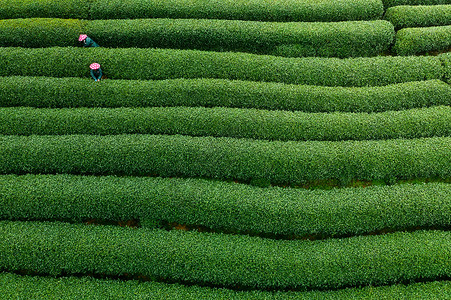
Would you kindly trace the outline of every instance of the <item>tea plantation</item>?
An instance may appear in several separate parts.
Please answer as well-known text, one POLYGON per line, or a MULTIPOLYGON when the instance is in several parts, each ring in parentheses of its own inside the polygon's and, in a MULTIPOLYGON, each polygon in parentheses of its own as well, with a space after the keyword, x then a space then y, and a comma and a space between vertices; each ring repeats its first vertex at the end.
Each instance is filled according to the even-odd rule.
POLYGON ((451 299, 451 0, 0 0, 0 299, 451 299), (104 76, 97 82, 91 77, 90 64, 99 63, 104 76), (83 48, 83 33, 100 46, 83 48))

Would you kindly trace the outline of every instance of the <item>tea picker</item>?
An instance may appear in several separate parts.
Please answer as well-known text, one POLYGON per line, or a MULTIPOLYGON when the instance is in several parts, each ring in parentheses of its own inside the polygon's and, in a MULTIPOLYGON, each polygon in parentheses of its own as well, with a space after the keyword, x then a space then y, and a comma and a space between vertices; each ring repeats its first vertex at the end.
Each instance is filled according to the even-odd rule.
POLYGON ((89 67, 90 67, 91 71, 90 70, 91 75, 95 81, 100 81, 100 78, 101 80, 103 74, 101 68, 100 69, 100 64, 96 63, 92 63, 89 67))
POLYGON ((83 45, 83 47, 98 47, 100 46, 96 43, 90 38, 85 34, 80 34, 79 39, 78 39, 83 45))

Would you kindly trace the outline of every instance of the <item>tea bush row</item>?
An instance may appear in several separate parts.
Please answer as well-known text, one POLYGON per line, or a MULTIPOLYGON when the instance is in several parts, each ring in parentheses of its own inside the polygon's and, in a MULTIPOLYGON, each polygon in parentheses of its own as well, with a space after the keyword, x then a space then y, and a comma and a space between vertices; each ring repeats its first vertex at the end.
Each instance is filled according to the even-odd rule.
POLYGON ((335 179, 346 182, 352 179, 371 180, 379 179, 393 181, 397 179, 426 178, 449 178, 451 174, 451 137, 412 139, 408 140, 402 139, 374 141, 346 141, 334 142, 326 141, 288 142, 208 137, 196 137, 173 135, 117 135, 113 136, 69 135, 67 136, 0 136, 0 174, 51 173, 85 174, 108 175, 156 175, 164 177, 203 177, 246 181, 255 180, 263 180, 273 183, 301 183, 312 180, 335 179))
POLYGON ((137 79, 142 80, 183 78, 187 79, 204 78, 276 82, 328 86, 379 86, 405 82, 444 78, 445 70, 439 57, 428 56, 353 58, 348 59, 311 57, 307 58, 289 58, 242 53, 163 49, 141 49, 137 48, 115 49, 100 48, 90 49, 63 47, 28 49, 13 47, 1 47, 0 52, 0 76, 10 76, 19 75, 26 76, 81 77, 90 78, 89 65, 93 62, 100 63, 106 77, 110 79, 137 79))
POLYGON ((451 25, 449 26, 444 26, 420 28, 405 28, 398 31, 396 35, 396 41, 393 50, 399 55, 412 55, 432 51, 444 51, 451 48, 451 25))
POLYGON ((251 108, 273 110, 284 110, 312 112, 381 112, 391 110, 400 110, 451 104, 451 87, 442 81, 436 80, 410 82, 377 87, 332 87, 295 85, 267 82, 257 82, 216 79, 183 79, 139 81, 135 80, 106 80, 98 84, 93 84, 92 80, 75 78, 30 77, 12 76, 10 77, 0 77, 0 107, 26 106, 43 108, 104 107, 155 107, 187 106, 251 108))
POLYGON ((125 19, 148 18, 180 18, 217 19, 236 19, 262 21, 275 21, 279 22, 292 21, 303 21, 307 22, 324 21, 334 22, 339 21, 380 19, 384 11, 382 1, 378 0, 340 0, 318 1, 312 0, 290 1, 242 0, 222 0, 218 1, 198 0, 161 0, 157 1, 137 0, 71 0, 67 1, 47 0, 0 0, 0 19, 40 17, 50 18, 55 17, 93 19, 125 19))
POLYGON ((419 279, 434 279, 451 275, 449 264, 451 260, 451 233, 446 231, 419 231, 410 233, 404 232, 383 235, 319 241, 287 241, 263 239, 241 235, 210 234, 206 233, 123 228, 112 226, 93 226, 56 223, 12 222, 4 221, 0 223, 0 268, 10 271, 32 270, 40 274, 59 275, 64 274, 102 274, 115 276, 120 275, 143 275, 155 279, 164 278, 180 282, 207 283, 226 287, 238 285, 242 287, 284 289, 311 289, 318 288, 331 289, 352 286, 391 284, 419 279))
POLYGON ((387 50, 394 39, 395 32, 392 24, 385 20, 340 22, 322 22, 284 23, 231 20, 185 19, 149 19, 127 20, 101 20, 89 21, 66 19, 20 19, 0 20, 0 46, 5 47, 14 46, 31 47, 76 46, 78 42, 78 33, 86 33, 103 47, 141 47, 191 49, 225 51, 236 51, 297 57, 306 56, 345 57, 375 56, 387 50), (284 51, 287 45, 290 50, 284 51))
POLYGON ((131 177, 58 175, 2 175, 0 179, 0 220, 54 220, 80 222, 92 219, 112 221, 139 220, 142 226, 159 226, 164 222, 202 226, 217 231, 292 236, 318 235, 324 237, 364 234, 386 229, 401 230, 417 227, 429 228, 438 227, 442 228, 451 226, 451 185, 446 183, 410 184, 403 184, 391 186, 374 186, 363 188, 345 188, 329 190, 312 190, 272 187, 262 188, 254 186, 229 182, 198 179, 131 177))
POLYGON ((168 284, 157 282, 140 282, 136 280, 129 280, 125 281, 106 279, 97 279, 90 277, 62 277, 58 278, 41 276, 23 276, 5 272, 0 274, 0 292, 7 300, 16 298, 18 290, 23 298, 34 299, 44 299, 50 297, 60 299, 72 299, 77 300, 84 297, 101 300, 121 297, 125 299, 158 299, 195 300, 202 299, 261 300, 310 299, 314 298, 327 299, 363 299, 380 298, 393 299, 397 297, 412 299, 416 297, 426 299, 445 299, 451 292, 451 281, 438 281, 419 283, 412 283, 408 285, 400 284, 376 287, 350 288, 332 291, 285 292, 277 291, 270 292, 261 290, 241 291, 235 291, 230 289, 189 286, 178 284, 168 284))
POLYGON ((445 68, 445 76, 444 80, 445 80, 449 83, 451 83, 451 53, 449 52, 447 53, 441 54, 439 57, 442 63, 445 68))
POLYGON ((328 141, 353 140, 376 140, 400 138, 413 138, 443 136, 451 136, 451 106, 437 106, 435 107, 377 113, 314 113, 261 110, 257 109, 186 107, 121 108, 94 108, 40 109, 23 107, 15 108, 0 108, 0 135, 56 135, 79 134, 110 135, 121 134, 158 134, 244 138, 289 141, 319 140, 328 141))
POLYGON ((0 19, 21 18, 30 18, 34 17, 51 18, 57 17, 60 18, 89 19, 90 4, 91 0, 66 0, 62 1, 56 0, 0 0, 0 19))
POLYGON ((451 25, 451 5, 430 5, 428 6, 397 6, 388 8, 385 14, 385 19, 391 22, 397 30, 402 28, 411 27, 445 26, 447 25, 451 25))
POLYGON ((405 5, 413 6, 416 5, 442 5, 451 4, 451 0, 382 0, 383 3, 385 8, 389 7, 405 5))

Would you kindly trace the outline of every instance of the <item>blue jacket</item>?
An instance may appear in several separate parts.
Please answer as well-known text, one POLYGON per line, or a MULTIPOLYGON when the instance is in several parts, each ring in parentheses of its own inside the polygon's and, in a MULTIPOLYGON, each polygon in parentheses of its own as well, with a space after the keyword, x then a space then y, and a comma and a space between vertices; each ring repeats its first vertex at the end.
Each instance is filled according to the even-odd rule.
POLYGON ((98 47, 100 46, 91 39, 92 38, 87 37, 86 38, 83 42, 83 47, 98 47))
POLYGON ((103 74, 101 69, 100 68, 96 70, 92 70, 92 68, 90 72, 92 77, 92 78, 96 81, 100 80, 103 74))

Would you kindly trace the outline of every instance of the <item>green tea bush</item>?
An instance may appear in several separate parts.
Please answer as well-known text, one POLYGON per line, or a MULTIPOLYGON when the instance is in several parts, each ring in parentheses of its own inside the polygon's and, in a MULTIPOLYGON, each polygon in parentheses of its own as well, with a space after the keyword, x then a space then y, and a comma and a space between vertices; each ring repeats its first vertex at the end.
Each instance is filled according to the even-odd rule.
POLYGON ((145 227, 145 221, 152 220, 202 226, 218 231, 294 236, 317 235, 325 237, 363 234, 385 229, 400 230, 416 227, 451 226, 451 185, 446 183, 408 184, 389 186, 375 186, 363 188, 345 188, 329 190, 310 190, 273 187, 263 188, 230 182, 195 179, 134 177, 55 175, 2 175, 0 179, 0 220, 64 220, 80 222, 90 219, 117 221, 136 219, 145 227))
POLYGON ((385 15, 385 19, 391 22, 395 27, 397 29, 409 27, 445 26, 451 24, 451 5, 430 5, 426 6, 397 6, 388 8, 385 15))
POLYGON ((352 286, 389 284, 420 279, 434 279, 451 275, 449 264, 451 260, 451 233, 446 231, 432 231, 402 232, 377 236, 370 236, 318 241, 294 241, 263 239, 244 235, 233 235, 126 228, 111 226, 91 226, 54 223, 14 222, 2 221, 0 225, 0 268, 10 271, 23 270, 32 270, 38 273, 51 275, 74 274, 137 275, 141 274, 155 279, 164 278, 176 281, 206 283, 224 286, 236 286, 256 288, 291 289, 333 289, 352 286))
POLYGON ((35 18, 33 19, 12 19, 0 20, 0 34, 2 38, 0 40, 0 47, 16 46, 21 47, 27 47, 32 48, 58 46, 76 46, 78 42, 78 37, 80 33, 84 31, 87 21, 76 20, 72 19, 57 19, 35 18))
POLYGON ((283 56, 307 56, 346 57, 375 56, 387 50, 392 42, 395 34, 393 26, 390 22, 383 20, 370 21, 281 23, 282 22, 263 22, 231 20, 185 19, 156 19, 83 21, 67 19, 32 19, 23 19, 0 20, 1 46, 43 47, 62 46, 76 46, 78 42, 78 34, 84 32, 105 47, 149 47, 249 52, 260 54, 275 54, 283 56), (286 53, 279 47, 285 45, 297 45, 299 51, 293 51, 286 53))
POLYGON ((215 78, 237 80, 262 81, 329 86, 379 86, 405 82, 444 78, 444 68, 439 58, 426 56, 354 58, 347 59, 329 58, 289 58, 242 53, 197 51, 193 50, 143 49, 134 48, 120 49, 111 49, 101 48, 89 49, 62 47, 29 49, 0 47, 0 76, 10 76, 17 75, 28 76, 81 77, 90 78, 89 65, 93 62, 100 63, 107 79, 138 79, 142 80, 183 78, 187 79, 202 78, 215 78))
POLYGON ((421 28, 405 28, 398 31, 396 35, 396 41, 393 50, 399 55, 411 55, 431 51, 439 51, 451 48, 451 25, 449 26, 444 26, 421 28))
POLYGON ((96 19, 124 19, 147 18, 180 18, 217 19, 233 19, 282 22, 286 21, 325 22, 356 20, 366 20, 379 19, 383 13, 383 3, 379 0, 333 0, 321 1, 311 0, 289 1, 251 0, 222 0, 218 1, 200 0, 160 0, 156 1, 136 0, 99 0, 94 2, 91 8, 91 18, 96 19))
POLYGON ((67 136, 0 136, 0 174, 51 173, 85 174, 108 175, 158 175, 164 177, 202 177, 248 181, 260 179, 275 183, 301 183, 312 180, 335 179, 346 182, 352 179, 371 180, 425 178, 449 178, 451 174, 451 137, 413 139, 409 140, 402 139, 375 141, 348 141, 332 142, 328 141, 286 142, 243 139, 162 135, 123 135, 111 136, 69 135, 67 136))
POLYGON ((332 87, 295 85, 267 82, 257 82, 216 79, 181 79, 144 81, 130 80, 106 80, 96 85, 92 80, 76 78, 29 77, 11 76, 9 77, 0 77, 0 107, 21 106, 58 108, 71 107, 154 107, 187 106, 251 108, 273 110, 296 110, 308 112, 381 112, 389 110, 399 110, 442 105, 451 105, 451 88, 447 83, 437 80, 410 82, 377 87, 332 87))
POLYGON ((87 19, 89 18, 90 0, 66 0, 62 1, 56 0, 0 0, 0 19, 21 18, 68 18, 87 19))
POLYGON ((355 288, 349 288, 333 291, 308 291, 302 292, 262 291, 258 290, 238 291, 222 288, 214 288, 182 285, 177 283, 169 284, 157 282, 142 282, 135 280, 126 280, 97 279, 90 277, 62 277, 58 278, 39 276, 23 276, 5 272, 0 274, 0 292, 5 299, 15 299, 19 290, 21 297, 29 299, 44 299, 48 297, 51 290, 51 297, 58 299, 72 299, 77 300, 86 297, 90 299, 113 299, 119 297, 127 299, 166 299, 187 300, 210 299, 252 300, 303 299, 317 298, 322 299, 368 299, 375 298, 393 299, 401 297, 408 299, 420 298, 427 299, 445 299, 451 292, 451 281, 438 281, 419 283, 412 283, 407 285, 399 284, 387 286, 355 288))
POLYGON ((451 4, 451 0, 382 0, 383 4, 385 8, 389 7, 405 5, 411 5, 409 6, 418 5, 442 5, 451 4))
POLYGON ((147 47, 249 52, 260 54, 268 54, 299 57, 303 56, 348 57, 375 56, 387 50, 394 39, 394 29, 392 24, 384 20, 368 21, 300 23, 262 22, 228 20, 188 19, 140 19, 138 20, 99 20, 89 22, 86 31, 95 40, 100 42, 104 47, 147 47), (284 45, 295 45, 297 48, 289 53, 283 50, 284 45))
POLYGON ((318 140, 333 141, 431 137, 438 136, 451 136, 451 106, 438 106, 434 107, 399 111, 391 111, 371 114, 365 113, 314 113, 260 110, 256 109, 184 107, 122 108, 94 108, 40 109, 24 107, 14 108, 0 108, 0 135, 50 135, 83 134, 109 135, 120 134, 159 134, 245 138, 288 141, 318 140))
POLYGON ((179 18, 216 19, 232 19, 286 22, 284 21, 327 22, 379 19, 383 13, 383 3, 379 0, 340 0, 318 1, 310 0, 277 2, 265 0, 234 1, 230 0, 213 1, 203 0, 173 0, 157 1, 135 0, 72 0, 63 2, 55 0, 0 0, 0 19, 27 17, 54 17, 96 19, 125 19, 148 18, 179 18))
POLYGON ((440 55, 439 56, 439 57, 443 64, 445 69, 445 80, 449 83, 451 83, 451 53, 445 53, 440 55))

